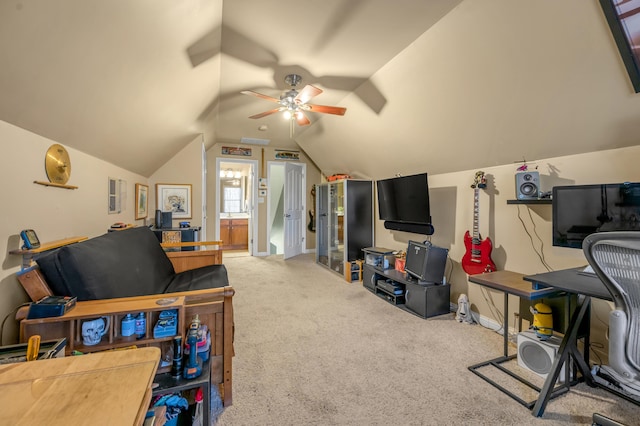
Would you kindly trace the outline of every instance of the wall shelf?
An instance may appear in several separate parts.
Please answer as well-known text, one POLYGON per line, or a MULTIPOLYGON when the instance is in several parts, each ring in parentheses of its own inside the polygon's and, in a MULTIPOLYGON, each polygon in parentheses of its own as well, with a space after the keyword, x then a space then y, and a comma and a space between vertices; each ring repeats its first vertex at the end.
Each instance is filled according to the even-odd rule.
POLYGON ((67 189, 76 189, 79 187, 77 186, 69 185, 50 182, 38 181, 34 181, 35 184, 37 184, 45 186, 49 186, 67 189))
POLYGON ((548 205, 552 204, 552 199, 544 198, 546 199, 541 199, 519 200, 507 200, 507 204, 523 204, 527 205, 538 204, 548 205))
POLYGON ((9 253, 23 256, 22 268, 23 270, 29 268, 32 264, 32 260, 34 260, 37 255, 67 245, 83 241, 89 238, 85 236, 77 236, 63 239, 41 244, 38 248, 30 249, 23 249, 10 250, 9 253))

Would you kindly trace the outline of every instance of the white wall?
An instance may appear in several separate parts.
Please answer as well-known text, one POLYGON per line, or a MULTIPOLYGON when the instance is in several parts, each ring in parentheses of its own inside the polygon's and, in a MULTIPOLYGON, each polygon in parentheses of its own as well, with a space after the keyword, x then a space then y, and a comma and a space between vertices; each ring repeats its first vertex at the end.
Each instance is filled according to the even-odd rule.
MULTIPOLYGON (((174 227, 178 227, 180 221, 188 221, 194 227, 201 227, 203 214, 202 206, 203 202, 202 197, 202 136, 198 136, 170 160, 161 167, 149 177, 150 186, 149 211, 151 222, 148 223, 153 224, 155 211, 158 207, 156 202, 157 194, 157 184, 187 184, 191 185, 191 197, 192 195, 191 207, 192 217, 183 219, 178 218, 173 220, 174 227)), ((214 199, 209 202, 215 202, 214 199)))
MULTIPOLYGON (((134 221, 135 183, 147 183, 147 179, 66 146, 71 162, 71 174, 68 184, 79 188, 72 190, 36 185, 33 181, 48 181, 44 166, 46 150, 53 144, 61 142, 49 140, 0 120, 0 145, 3 149, 3 169, 4 181, 1 187, 2 198, 6 204, 2 210, 0 224, 0 256, 2 260, 2 269, 0 273, 0 315, 3 319, 21 304, 29 300, 15 277, 15 273, 20 270, 21 256, 9 254, 11 250, 18 249, 22 244, 19 234, 22 229, 30 228, 35 230, 41 242, 47 242, 74 236, 85 236, 92 237, 104 234, 113 222, 121 222, 142 224, 144 221, 134 221), (126 180, 127 197, 123 204, 124 209, 121 214, 108 215, 108 177, 126 180)), ((2 337, 2 343, 15 342, 17 338, 16 322, 7 320, 2 337)))

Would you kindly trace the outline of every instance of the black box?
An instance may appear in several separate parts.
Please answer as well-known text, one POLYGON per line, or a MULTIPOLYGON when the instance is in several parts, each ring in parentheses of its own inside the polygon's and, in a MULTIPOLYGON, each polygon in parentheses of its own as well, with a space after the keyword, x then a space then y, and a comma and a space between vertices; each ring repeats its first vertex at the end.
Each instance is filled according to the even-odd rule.
POLYGON ((77 299, 76 297, 46 296, 37 302, 31 304, 28 312, 27 319, 34 319, 61 316, 75 307, 77 299))
POLYGON ((409 281, 405 283, 405 308, 421 317, 426 318, 449 313, 450 311, 450 284, 420 284, 409 281))

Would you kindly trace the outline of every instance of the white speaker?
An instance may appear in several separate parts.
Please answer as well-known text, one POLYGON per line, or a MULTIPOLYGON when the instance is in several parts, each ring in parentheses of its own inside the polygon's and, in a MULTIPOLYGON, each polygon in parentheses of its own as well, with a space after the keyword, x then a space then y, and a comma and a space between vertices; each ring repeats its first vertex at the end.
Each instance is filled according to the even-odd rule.
POLYGON ((535 171, 527 172, 520 172, 515 174, 516 196, 517 200, 523 200, 538 199, 540 195, 540 185, 539 181, 540 179, 539 172, 535 171))
MULTIPOLYGON (((535 332, 531 331, 523 331, 518 334, 517 341, 517 348, 518 352, 517 357, 518 365, 537 374, 545 379, 550 372, 555 358, 558 352, 561 340, 558 336, 552 336, 546 340, 542 340, 536 336, 535 332)), ((557 381, 563 383, 565 379, 565 374, 566 362, 562 367, 557 381)))

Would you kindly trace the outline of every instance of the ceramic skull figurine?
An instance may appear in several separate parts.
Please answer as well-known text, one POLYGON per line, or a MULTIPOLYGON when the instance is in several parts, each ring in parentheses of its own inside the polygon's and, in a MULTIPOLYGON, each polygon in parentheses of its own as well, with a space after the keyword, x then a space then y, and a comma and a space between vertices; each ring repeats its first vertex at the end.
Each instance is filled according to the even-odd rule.
POLYGON ((95 345, 99 343, 102 337, 108 331, 109 325, 109 317, 101 317, 96 319, 90 320, 83 322, 82 327, 82 332, 83 342, 85 346, 95 345))

